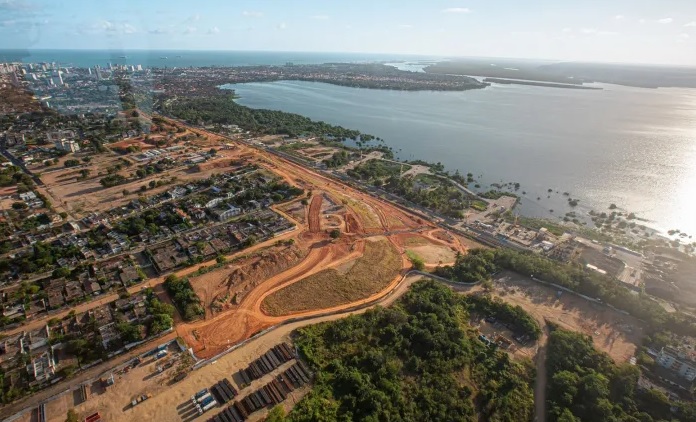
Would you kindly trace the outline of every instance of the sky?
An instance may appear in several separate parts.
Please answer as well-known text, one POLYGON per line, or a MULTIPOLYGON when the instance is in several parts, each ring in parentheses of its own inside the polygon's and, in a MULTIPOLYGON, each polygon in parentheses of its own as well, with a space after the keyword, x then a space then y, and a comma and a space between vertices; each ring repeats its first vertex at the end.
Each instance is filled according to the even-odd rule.
POLYGON ((451 57, 462 56, 508 57, 561 60, 696 65, 696 0, 323 0, 186 0, 0 0, 0 49, 145 49, 346 52, 414 54, 451 57))

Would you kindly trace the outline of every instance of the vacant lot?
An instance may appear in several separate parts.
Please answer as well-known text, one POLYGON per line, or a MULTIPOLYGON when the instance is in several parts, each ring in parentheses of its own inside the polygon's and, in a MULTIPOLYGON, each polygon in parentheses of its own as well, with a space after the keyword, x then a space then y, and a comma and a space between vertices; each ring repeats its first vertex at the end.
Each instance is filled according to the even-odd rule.
POLYGON ((327 308, 356 301, 368 297, 386 287, 398 274, 402 266, 402 260, 395 247, 385 239, 374 242, 367 242, 363 256, 356 260, 352 264, 325 270, 301 280, 267 297, 262 304, 262 311, 269 315, 277 316, 290 314, 315 309, 327 308))
POLYGON ((419 246, 409 247, 408 250, 424 260, 426 264, 435 265, 450 264, 454 263, 457 254, 451 248, 441 245, 430 243, 425 245, 419 246))
POLYGON ((289 203, 278 207, 279 210, 288 214, 302 225, 306 224, 306 218, 307 210, 305 205, 303 205, 301 201, 305 198, 302 198, 289 203))
MULTIPOLYGON (((453 249, 453 246, 434 241, 427 237, 419 235, 398 235, 397 242, 404 247, 406 251, 414 254, 424 260, 427 265, 450 264, 454 262, 456 257, 456 248, 453 249)), ((448 241, 454 245, 454 237, 448 241)))
POLYGON ((520 306, 539 321, 548 321, 559 325, 563 328, 584 333, 592 337, 596 347, 607 353, 616 361, 620 363, 625 362, 633 355, 642 337, 640 322, 630 316, 624 315, 605 306, 593 303, 569 293, 563 293, 559 296, 556 290, 538 283, 516 273, 505 272, 495 279, 495 290, 494 294, 509 303, 520 306))

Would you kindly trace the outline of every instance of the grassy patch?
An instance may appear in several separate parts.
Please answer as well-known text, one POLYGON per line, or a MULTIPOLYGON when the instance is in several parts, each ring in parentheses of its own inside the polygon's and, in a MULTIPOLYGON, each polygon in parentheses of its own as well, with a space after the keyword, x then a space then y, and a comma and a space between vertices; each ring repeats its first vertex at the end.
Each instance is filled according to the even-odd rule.
POLYGON ((400 164, 377 159, 371 159, 359 165, 352 170, 348 170, 348 174, 353 177, 364 181, 381 180, 386 179, 392 176, 399 176, 403 168, 404 173, 412 167, 407 164, 400 164))
POLYGON ((470 207, 475 210, 481 212, 486 211, 487 207, 487 206, 486 202, 479 200, 475 200, 471 202, 470 207))
POLYGON ((348 271, 342 274, 337 269, 328 269, 303 279, 267 297, 262 304, 262 310, 266 313, 274 316, 285 315, 310 310, 327 308, 364 299, 386 287, 398 273, 402 265, 401 257, 396 249, 387 240, 376 242, 367 242, 364 254, 348 271))
POLYGON ((431 244, 429 241, 419 236, 409 236, 403 241, 403 245, 406 247, 426 246, 431 244))
POLYGON ((357 201, 348 198, 348 204, 351 209, 357 213, 359 217, 365 228, 377 228, 381 227, 380 221, 374 211, 373 211, 365 205, 357 201))
POLYGON ((426 186, 431 187, 442 185, 449 185, 446 181, 439 177, 434 175, 425 173, 421 173, 414 177, 414 181, 426 186))

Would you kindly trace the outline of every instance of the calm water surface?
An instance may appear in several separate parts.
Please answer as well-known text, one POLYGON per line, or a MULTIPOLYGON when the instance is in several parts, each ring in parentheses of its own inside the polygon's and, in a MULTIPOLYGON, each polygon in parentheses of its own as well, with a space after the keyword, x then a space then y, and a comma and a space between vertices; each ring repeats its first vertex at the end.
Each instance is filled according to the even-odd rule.
POLYGON ((520 182, 526 194, 520 208, 524 214, 540 216, 561 216, 571 209, 562 193, 567 191, 581 202, 575 211, 606 210, 611 203, 651 220, 650 226, 663 230, 677 229, 696 235, 696 90, 672 89, 653 90, 604 85, 602 91, 574 90, 496 84, 486 89, 461 92, 402 92, 348 88, 319 83, 283 81, 272 83, 254 83, 234 86, 242 104, 251 107, 283 110, 355 129, 381 137, 404 159, 418 158, 442 163, 449 169, 479 176, 482 185, 498 182, 520 182), (549 187, 555 191, 547 198, 549 187))

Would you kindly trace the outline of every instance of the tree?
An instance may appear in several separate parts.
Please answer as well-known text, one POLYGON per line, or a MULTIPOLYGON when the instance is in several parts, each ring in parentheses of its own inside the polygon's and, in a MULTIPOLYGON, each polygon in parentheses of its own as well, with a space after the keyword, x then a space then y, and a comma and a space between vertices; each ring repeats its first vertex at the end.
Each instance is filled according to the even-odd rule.
POLYGON ((28 206, 23 202, 15 202, 12 204, 12 208, 16 210, 20 210, 28 208, 28 206))
POLYGON ((68 217, 68 213, 63 211, 64 212, 60 212, 59 215, 62 219, 66 219, 68 217))
POLYGON ((149 334, 152 335, 158 334, 172 327, 173 325, 173 318, 166 314, 155 314, 151 322, 150 327, 149 334))
POLYGON ((71 273, 70 269, 64 267, 60 267, 53 271, 53 277, 57 278, 68 277, 71 273))
POLYGON ((338 239, 341 235, 341 233, 339 229, 334 229, 330 231, 329 236, 333 239, 338 239))
POLYGON ((425 268, 425 263, 423 259, 419 256, 414 253, 410 252, 407 255, 412 264, 414 269, 418 271, 423 271, 425 268))
POLYGON ((281 405, 277 405, 271 409, 268 414, 265 420, 265 422, 285 422, 286 420, 285 416, 285 412, 282 406, 281 405))
POLYGON ((79 422, 79 419, 77 414, 75 410, 71 408, 67 412, 66 418, 65 422, 79 422))

